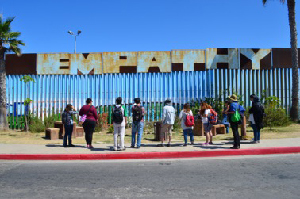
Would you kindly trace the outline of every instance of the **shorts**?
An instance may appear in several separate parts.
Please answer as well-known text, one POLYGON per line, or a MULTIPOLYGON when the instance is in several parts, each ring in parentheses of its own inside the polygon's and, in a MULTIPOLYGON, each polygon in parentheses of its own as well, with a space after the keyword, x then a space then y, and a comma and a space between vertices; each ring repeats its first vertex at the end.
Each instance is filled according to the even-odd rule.
POLYGON ((213 124, 208 123, 204 123, 203 125, 204 129, 204 132, 210 132, 213 126, 213 124))
POLYGON ((161 131, 161 138, 164 138, 166 133, 167 136, 172 136, 172 126, 174 125, 170 124, 163 124, 161 131))

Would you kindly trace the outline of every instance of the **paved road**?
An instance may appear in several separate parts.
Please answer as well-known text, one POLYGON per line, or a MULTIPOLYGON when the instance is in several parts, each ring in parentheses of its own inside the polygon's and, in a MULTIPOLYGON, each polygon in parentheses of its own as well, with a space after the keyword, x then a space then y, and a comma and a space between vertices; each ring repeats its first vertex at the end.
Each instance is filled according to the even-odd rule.
POLYGON ((230 199, 239 198, 287 199, 292 198, 299 199, 300 191, 300 154, 296 155, 286 155, 219 158, 193 159, 169 160, 143 160, 121 161, 21 161, 0 161, 0 198, 226 198, 230 199))

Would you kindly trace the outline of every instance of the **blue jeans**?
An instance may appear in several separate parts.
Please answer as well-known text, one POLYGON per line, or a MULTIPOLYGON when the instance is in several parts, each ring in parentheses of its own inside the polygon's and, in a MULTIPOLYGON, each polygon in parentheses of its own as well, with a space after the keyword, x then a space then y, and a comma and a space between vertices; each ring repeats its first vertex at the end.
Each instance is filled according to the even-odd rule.
POLYGON ((254 136, 254 141, 260 141, 260 130, 261 129, 257 128, 256 124, 251 124, 252 130, 253 128, 254 136))
POLYGON ((63 146, 67 146, 67 138, 68 140, 69 145, 71 145, 71 140, 73 129, 73 124, 69 125, 64 125, 65 131, 65 133, 63 139, 63 146))
POLYGON ((228 135, 229 131, 229 124, 224 124, 226 129, 226 132, 228 135))
POLYGON ((136 142, 136 133, 137 135, 137 147, 140 147, 141 143, 141 141, 143 133, 144 126, 144 122, 133 122, 132 125, 132 141, 131 146, 134 147, 136 142))
POLYGON ((192 129, 185 129, 184 131, 183 129, 184 139, 185 144, 187 144, 187 137, 189 133, 190 136, 190 141, 193 142, 194 142, 194 134, 192 129))

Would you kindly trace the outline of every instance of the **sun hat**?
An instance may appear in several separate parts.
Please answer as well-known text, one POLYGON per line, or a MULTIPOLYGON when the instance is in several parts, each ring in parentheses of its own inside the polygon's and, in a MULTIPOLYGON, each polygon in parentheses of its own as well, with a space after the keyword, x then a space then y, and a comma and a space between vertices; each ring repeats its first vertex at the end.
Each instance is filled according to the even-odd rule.
POLYGON ((238 99, 236 95, 234 94, 228 97, 228 98, 233 101, 238 101, 238 99))

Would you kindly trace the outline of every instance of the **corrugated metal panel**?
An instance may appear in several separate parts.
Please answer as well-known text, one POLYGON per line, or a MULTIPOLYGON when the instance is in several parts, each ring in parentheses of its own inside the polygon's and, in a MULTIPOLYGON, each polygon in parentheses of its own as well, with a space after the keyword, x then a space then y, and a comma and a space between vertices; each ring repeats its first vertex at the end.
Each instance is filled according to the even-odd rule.
POLYGON ((71 103, 78 111, 85 102, 86 98, 91 97, 98 108, 99 113, 111 111, 111 107, 115 102, 115 98, 121 96, 130 112, 130 107, 135 97, 140 97, 147 113, 146 118, 147 121, 156 121, 160 119, 162 115, 161 111, 165 98, 171 98, 175 105, 175 108, 179 111, 183 104, 193 99, 205 99, 205 97, 221 97, 222 101, 229 95, 235 92, 241 95, 242 100, 246 106, 251 106, 249 96, 254 93, 261 97, 264 90, 267 96, 275 95, 281 100, 282 106, 288 110, 291 105, 292 69, 288 68, 277 68, 272 70, 255 70, 217 69, 205 71, 198 71, 163 73, 112 74, 92 75, 30 75, 36 81, 29 83, 28 89, 20 79, 24 76, 18 75, 7 75, 7 92, 8 114, 16 117, 10 117, 11 123, 14 118, 15 122, 11 127, 15 129, 21 127, 21 116, 25 114, 25 108, 22 104, 28 95, 33 101, 30 108, 34 115, 43 119, 53 113, 61 113, 66 104, 71 103))

